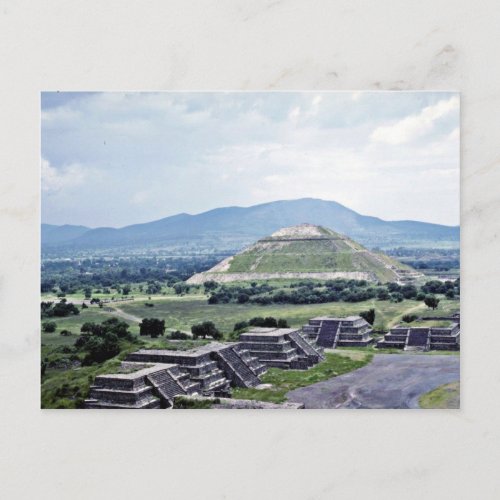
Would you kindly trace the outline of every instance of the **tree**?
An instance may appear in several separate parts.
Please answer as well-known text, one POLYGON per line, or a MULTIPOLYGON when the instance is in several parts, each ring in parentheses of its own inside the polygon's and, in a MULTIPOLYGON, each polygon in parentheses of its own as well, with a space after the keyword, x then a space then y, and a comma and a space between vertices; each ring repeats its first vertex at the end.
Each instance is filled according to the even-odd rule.
POLYGON ((425 305, 426 305, 434 310, 437 308, 440 301, 440 299, 439 299, 433 295, 427 295, 424 300, 425 305))
POLYGON ((216 282, 212 280, 208 280, 210 281, 206 281, 202 284, 204 285, 205 293, 206 293, 209 291, 216 289, 218 285, 217 282, 216 282))
POLYGON ((65 329, 60 332, 60 335, 65 336, 70 336, 72 335, 71 331, 65 329))
POLYGON ((382 287, 377 290, 377 296, 378 300, 390 300, 390 295, 387 289, 388 288, 382 287))
POLYGON ((277 324, 278 328, 289 328, 289 326, 286 319, 278 319, 277 324))
POLYGON ((186 293, 189 291, 189 285, 186 284, 182 282, 175 283, 173 287, 176 294, 179 295, 186 293))
POLYGON ((219 300, 217 296, 218 295, 213 294, 209 297, 208 302, 208 304, 216 304, 220 301, 219 300))
POLYGON ((250 297, 249 296, 249 295, 245 293, 242 293, 238 295, 238 303, 242 304, 248 302, 250 297))
POLYGON ((90 287, 89 289, 88 287, 84 289, 84 295, 86 299, 90 299, 92 295, 92 291, 90 287))
POLYGON ((45 333, 52 333, 56 331, 57 325, 55 322, 49 321, 50 322, 45 322, 42 324, 42 328, 45 333))
POLYGON ((372 308, 368 310, 360 312, 359 315, 364 319, 371 325, 373 325, 375 320, 375 309, 372 308))
POLYGON ((127 284, 128 285, 124 285, 122 289, 122 293, 123 295, 127 295, 129 294, 131 290, 131 286, 127 284))
POLYGON ((114 318, 110 318, 100 324, 89 322, 84 323, 81 328, 81 334, 76 340, 74 345, 76 349, 79 349, 87 353, 82 362, 83 365, 89 365, 95 363, 101 363, 119 354, 120 350, 119 339, 135 340, 135 337, 128 331, 129 325, 123 321, 114 318))
POLYGON ((222 335, 219 330, 215 327, 214 323, 210 321, 205 321, 205 322, 191 326, 191 331, 195 339, 200 337, 205 338, 208 336, 216 340, 221 339, 222 335))
POLYGON ((148 335, 153 338, 157 338, 159 336, 163 336, 165 332, 165 321, 154 318, 146 319, 145 317, 140 324, 140 335, 143 336, 148 335))

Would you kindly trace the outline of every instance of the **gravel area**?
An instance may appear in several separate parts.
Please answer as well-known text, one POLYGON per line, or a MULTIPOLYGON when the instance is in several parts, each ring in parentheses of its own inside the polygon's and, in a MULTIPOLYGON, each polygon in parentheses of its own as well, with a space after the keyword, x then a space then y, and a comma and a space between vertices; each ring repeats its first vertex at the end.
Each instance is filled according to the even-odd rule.
POLYGON ((330 409, 344 408, 375 409, 386 409, 419 408, 418 401, 420 396, 441 385, 460 380, 460 356, 448 355, 381 354, 377 354, 369 365, 344 375, 291 391, 287 395, 288 401, 304 403, 305 408, 330 409))

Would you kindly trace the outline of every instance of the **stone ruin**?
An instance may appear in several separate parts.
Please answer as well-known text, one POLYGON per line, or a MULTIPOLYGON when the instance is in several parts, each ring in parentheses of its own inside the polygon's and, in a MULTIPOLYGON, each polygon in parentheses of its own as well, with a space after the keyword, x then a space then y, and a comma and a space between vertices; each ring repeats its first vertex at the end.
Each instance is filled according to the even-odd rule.
POLYGON ((398 325, 390 330, 376 345, 377 348, 393 348, 402 349, 406 351, 418 351, 441 350, 457 351, 460 350, 460 325, 456 322, 450 322, 449 326, 443 326, 439 327, 433 326, 406 326, 402 324, 398 325))
POLYGON ((243 349, 247 350, 262 363, 269 367, 274 367, 288 369, 307 369, 324 359, 322 349, 307 340, 301 335, 300 330, 291 328, 277 328, 255 327, 253 329, 240 335, 240 343, 243 349))
POLYGON ((342 318, 322 317, 316 317, 309 320, 309 324, 304 326, 302 330, 303 335, 320 347, 334 349, 337 347, 365 347, 372 343, 373 339, 370 335, 372 331, 371 325, 365 320, 359 316, 350 316, 342 318))
POLYGON ((94 383, 91 387, 89 397, 85 402, 85 407, 92 409, 143 409, 166 408, 172 406, 173 398, 178 395, 192 395, 199 394, 199 385, 195 382, 191 381, 188 374, 180 370, 176 364, 146 364, 123 362, 122 367, 122 373, 100 375, 96 377, 94 383))
MULTIPOLYGON (((129 355, 122 365, 119 373, 97 376, 90 390, 89 398, 85 401, 85 408, 172 408, 176 397, 200 398, 217 397, 223 402, 213 407, 253 408, 290 407, 285 405, 262 405, 235 400, 228 402, 231 397, 231 387, 252 388, 261 384, 260 376, 270 367, 306 370, 324 359, 323 349, 341 347, 366 347, 373 342, 371 326, 360 316, 350 316, 343 318, 321 317, 312 318, 302 329, 253 327, 250 331, 241 334, 238 342, 226 343, 214 342, 186 351, 162 349, 142 349, 129 355)), ((392 329, 377 343, 376 348, 399 348, 407 351, 418 350, 460 350, 460 319, 458 315, 448 318, 427 318, 435 320, 449 320, 449 326, 420 326, 416 327, 400 325, 392 329)))
POLYGON ((130 354, 122 364, 120 373, 97 376, 90 390, 89 398, 85 402, 85 407, 94 409, 101 408, 172 408, 176 396, 209 397, 231 397, 231 387, 251 388, 261 384, 260 377, 270 366, 278 366, 282 368, 306 369, 323 359, 323 354, 300 335, 299 330, 269 328, 242 334, 241 342, 227 343, 215 342, 186 351, 143 349, 130 354))

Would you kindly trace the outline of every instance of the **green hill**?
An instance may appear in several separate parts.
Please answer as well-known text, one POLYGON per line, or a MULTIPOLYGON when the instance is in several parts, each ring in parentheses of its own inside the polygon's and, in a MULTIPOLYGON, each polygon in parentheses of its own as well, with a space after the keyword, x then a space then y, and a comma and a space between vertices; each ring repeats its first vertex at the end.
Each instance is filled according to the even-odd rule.
POLYGON ((284 278, 304 278, 333 279, 338 278, 361 279, 376 281, 403 281, 412 275, 411 269, 382 253, 371 252, 358 243, 325 227, 309 224, 303 224, 280 229, 268 237, 263 238, 241 252, 224 260, 208 271, 193 276, 187 282, 200 283, 209 280, 221 282, 284 278))

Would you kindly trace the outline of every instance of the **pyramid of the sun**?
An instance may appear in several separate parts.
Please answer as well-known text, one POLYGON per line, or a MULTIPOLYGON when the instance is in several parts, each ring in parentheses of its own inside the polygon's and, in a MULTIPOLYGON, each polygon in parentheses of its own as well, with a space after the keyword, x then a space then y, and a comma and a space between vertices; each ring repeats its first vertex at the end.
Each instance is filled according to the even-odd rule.
POLYGON ((403 281, 409 269, 405 266, 382 253, 370 251, 358 243, 325 227, 309 224, 303 224, 280 229, 270 236, 261 239, 254 244, 235 255, 225 259, 206 272, 196 274, 189 279, 187 283, 198 284, 211 280, 221 283, 225 282, 255 280, 308 278, 324 280, 341 278, 387 282, 388 281, 403 281))

